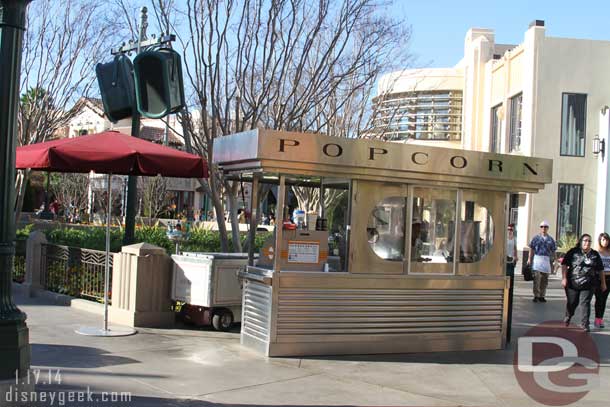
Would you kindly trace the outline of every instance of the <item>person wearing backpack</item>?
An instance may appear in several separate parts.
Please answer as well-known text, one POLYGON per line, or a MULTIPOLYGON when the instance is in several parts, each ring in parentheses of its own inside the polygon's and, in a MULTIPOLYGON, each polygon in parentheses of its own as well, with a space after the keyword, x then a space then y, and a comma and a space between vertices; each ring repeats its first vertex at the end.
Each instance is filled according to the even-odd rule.
POLYGON ((592 249, 592 237, 588 234, 583 234, 580 238, 577 245, 568 251, 564 257, 562 263, 562 285, 566 291, 567 302, 564 322, 568 327, 577 307, 581 306, 581 314, 580 327, 585 331, 589 331, 589 325, 591 309, 591 300, 598 285, 601 285, 601 290, 606 292, 607 288, 603 272, 604 268, 601 257, 598 252, 592 249))

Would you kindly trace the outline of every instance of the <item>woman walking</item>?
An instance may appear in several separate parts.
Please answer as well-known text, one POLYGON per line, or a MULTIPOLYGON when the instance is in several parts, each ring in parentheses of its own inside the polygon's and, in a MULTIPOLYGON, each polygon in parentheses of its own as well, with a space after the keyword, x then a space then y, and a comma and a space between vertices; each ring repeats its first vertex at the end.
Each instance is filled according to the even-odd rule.
MULTIPOLYGON (((604 277, 606 287, 610 287, 610 235, 604 232, 599 235, 598 240, 598 251, 602 260, 604 268, 604 277)), ((594 326, 597 328, 604 328, 604 323, 603 319, 607 301, 610 290, 601 290, 601 283, 595 292, 595 319, 594 326)))
POLYGON ((562 264, 562 285, 566 291, 567 300, 566 315, 564 321, 567 327, 574 314, 577 307, 581 307, 581 315, 580 327, 585 331, 589 331, 590 311, 590 305, 595 289, 601 280, 601 290, 606 292, 607 288, 603 273, 603 264, 599 253, 591 248, 592 244, 592 237, 588 234, 583 234, 580 238, 576 247, 570 249, 563 259, 562 264))

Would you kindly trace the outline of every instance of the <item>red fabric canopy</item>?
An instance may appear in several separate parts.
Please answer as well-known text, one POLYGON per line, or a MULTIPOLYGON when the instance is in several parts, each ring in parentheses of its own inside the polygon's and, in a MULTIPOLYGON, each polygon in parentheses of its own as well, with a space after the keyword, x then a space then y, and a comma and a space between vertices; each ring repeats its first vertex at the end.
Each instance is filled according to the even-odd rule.
POLYGON ((159 174, 166 177, 197 178, 208 178, 208 170, 205 161, 200 157, 133 137, 114 131, 108 131, 100 133, 73 138, 68 138, 20 147, 16 148, 16 169, 23 169, 29 168, 35 170, 61 172, 76 172, 85 173, 91 171, 108 174, 155 176, 159 174))

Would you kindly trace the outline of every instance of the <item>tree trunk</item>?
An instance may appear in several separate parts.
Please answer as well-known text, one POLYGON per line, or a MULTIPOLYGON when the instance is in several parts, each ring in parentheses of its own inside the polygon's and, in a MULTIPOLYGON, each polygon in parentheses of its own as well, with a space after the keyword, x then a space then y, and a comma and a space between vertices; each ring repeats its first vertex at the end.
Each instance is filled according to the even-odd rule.
POLYGON ((218 227, 221 251, 227 253, 229 250, 228 238, 225 219, 224 218, 224 210, 221 196, 215 176, 210 167, 210 173, 209 184, 200 179, 199 181, 206 194, 211 198, 216 215, 216 220, 218 227))
POLYGON ((237 214, 237 192, 239 184, 236 182, 232 182, 230 185, 227 181, 225 191, 225 195, 229 204, 229 218, 231 222, 232 228, 231 232, 233 244, 234 252, 242 253, 242 247, 240 238, 239 221, 237 214))

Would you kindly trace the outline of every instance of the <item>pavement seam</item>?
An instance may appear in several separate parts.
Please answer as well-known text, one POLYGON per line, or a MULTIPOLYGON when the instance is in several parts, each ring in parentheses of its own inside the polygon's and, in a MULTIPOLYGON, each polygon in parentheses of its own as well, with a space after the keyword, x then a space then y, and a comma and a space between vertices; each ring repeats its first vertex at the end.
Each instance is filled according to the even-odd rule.
POLYGON ((279 380, 274 380, 266 382, 255 384, 238 387, 215 392, 204 393, 193 396, 198 398, 201 397, 207 397, 207 396, 240 390, 261 386, 278 383, 283 383, 304 378, 321 375, 320 373, 313 373, 302 376, 290 378, 279 380))
POLYGON ((492 389, 486 382, 478 373, 477 375, 477 371, 469 367, 468 369, 473 373, 486 388, 490 393, 494 395, 495 399, 503 406, 509 406, 505 400, 500 396, 493 391, 492 389))
MULTIPOLYGON (((436 400, 447 403, 452 403, 455 401, 446 399, 441 397, 409 391, 402 389, 380 384, 358 379, 348 379, 344 377, 335 375, 326 371, 316 371, 315 373, 309 374, 304 376, 267 382, 254 385, 250 385, 226 390, 198 395, 195 397, 204 397, 216 394, 221 394, 226 392, 262 386, 275 383, 279 383, 291 381, 314 376, 327 376, 344 383, 355 383, 359 382, 362 383, 383 389, 388 389, 414 396, 425 397, 434 400, 436 400)), ((301 364, 302 359, 299 359, 299 369, 301 364)), ((303 367, 304 370, 309 370, 311 369, 303 367)), ((461 406, 461 404, 455 406, 461 406)))
MULTIPOLYGON (((174 397, 181 397, 177 394, 175 394, 164 389, 157 387, 146 382, 133 377, 127 377, 126 379, 140 384, 152 389, 156 390, 171 396, 174 397)), ((106 367, 101 367, 101 370, 105 371, 113 375, 113 371, 106 367)))
MULTIPOLYGON (((351 381, 356 382, 360 382, 378 387, 382 389, 389 389, 403 393, 417 396, 424 397, 449 403, 453 403, 454 400, 445 399, 445 398, 434 395, 429 394, 410 391, 394 387, 390 385, 384 385, 360 379, 348 379, 351 381)), ((348 380, 341 376, 337 376, 330 373, 325 373, 329 376, 334 378, 339 381, 345 382, 348 380)), ((455 406, 463 406, 466 404, 455 404, 455 406)))

